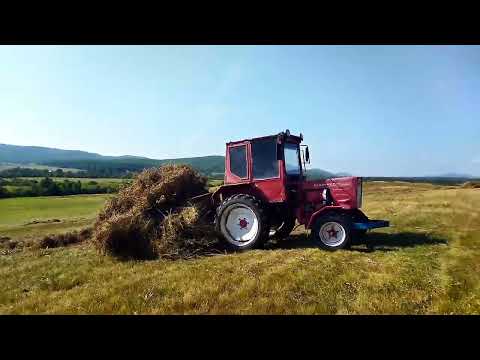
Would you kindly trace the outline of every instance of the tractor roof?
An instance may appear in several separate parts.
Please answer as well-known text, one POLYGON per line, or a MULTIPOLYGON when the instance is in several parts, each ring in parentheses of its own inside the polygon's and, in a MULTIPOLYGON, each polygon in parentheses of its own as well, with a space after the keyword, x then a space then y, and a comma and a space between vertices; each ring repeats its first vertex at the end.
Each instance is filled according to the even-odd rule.
POLYGON ((303 141, 303 136, 301 133, 300 136, 291 135, 289 131, 288 130, 285 132, 281 132, 277 134, 273 135, 269 135, 261 137, 252 138, 235 141, 228 142, 227 145, 232 145, 240 143, 247 141, 251 141, 261 139, 272 138, 281 138, 283 142, 288 141, 296 143, 299 143, 303 141))

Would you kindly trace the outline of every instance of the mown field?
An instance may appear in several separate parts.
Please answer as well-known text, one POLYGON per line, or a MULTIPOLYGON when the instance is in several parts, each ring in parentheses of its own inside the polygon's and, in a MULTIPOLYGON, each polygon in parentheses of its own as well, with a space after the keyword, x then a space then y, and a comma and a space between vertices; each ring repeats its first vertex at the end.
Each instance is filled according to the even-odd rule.
POLYGON ((7 237, 17 241, 26 240, 35 240, 42 236, 52 233, 59 233, 79 229, 91 225, 95 218, 98 211, 103 205, 106 199, 112 195, 106 194, 100 194, 96 195, 55 196, 41 197, 27 197, 3 199, 0 200, 0 236, 7 237), (52 220, 60 220, 57 222, 52 222, 52 220), (31 224, 34 222, 39 222, 36 224, 31 224))
MULTIPOLYGON (((330 253, 313 247, 303 229, 297 229, 287 240, 269 243, 265 249, 238 254, 219 255, 191 260, 120 261, 99 255, 87 244, 54 249, 0 250, 0 313, 62 313, 127 314, 362 314, 480 314, 480 189, 466 189, 458 187, 394 182, 369 182, 364 185, 364 211, 372 218, 389 219, 394 226, 370 233, 367 238, 373 249, 360 244, 352 249, 330 253)), ((71 228, 78 228, 91 223, 107 196, 103 195, 63 197, 0 199, 0 237, 7 236, 17 240, 26 237, 32 240, 47 232, 61 232, 71 228), (24 225, 34 219, 46 221, 57 217, 61 222, 24 225)))

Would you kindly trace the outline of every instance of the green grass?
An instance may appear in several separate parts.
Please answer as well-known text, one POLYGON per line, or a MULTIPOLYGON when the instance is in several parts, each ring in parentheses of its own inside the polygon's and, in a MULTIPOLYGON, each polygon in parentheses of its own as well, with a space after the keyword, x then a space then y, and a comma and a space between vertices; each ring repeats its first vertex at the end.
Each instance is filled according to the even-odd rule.
POLYGON ((31 186, 24 186, 8 185, 4 185, 3 188, 8 191, 10 192, 14 192, 20 190, 30 190, 31 188, 31 186))
POLYGON ((55 233, 80 228, 91 224, 99 210, 110 195, 87 195, 36 197, 28 197, 0 199, 0 236, 8 236, 19 240, 35 238, 50 233, 55 233), (45 221, 53 219, 58 219, 62 222, 54 223, 41 223, 33 225, 25 225, 35 220, 45 221))
POLYGON ((211 187, 215 187, 223 185, 223 180, 214 179, 210 179, 208 182, 208 186, 211 187))
MULTIPOLYGON (((267 249, 237 254, 221 255, 185 261, 119 261, 99 255, 87 244, 65 248, 42 250, 27 250, 0 256, 0 313, 86 313, 163 314, 167 313, 196 314, 471 314, 480 314, 480 190, 422 184, 394 183, 365 183, 364 211, 372 218, 390 219, 393 227, 373 232, 367 236, 374 250, 370 252, 363 245, 331 253, 313 247, 304 231, 298 228, 286 241, 268 244, 267 249)), ((24 211, 19 209, 16 215, 6 222, 18 224, 25 220, 24 211)), ((101 204, 97 204, 86 206, 92 216, 101 204)), ((73 218, 79 217, 73 204, 68 211, 73 218)), ((42 214, 55 210, 47 205, 48 210, 35 210, 42 214)), ((1 218, 6 212, 1 200, 0 205, 1 218)))

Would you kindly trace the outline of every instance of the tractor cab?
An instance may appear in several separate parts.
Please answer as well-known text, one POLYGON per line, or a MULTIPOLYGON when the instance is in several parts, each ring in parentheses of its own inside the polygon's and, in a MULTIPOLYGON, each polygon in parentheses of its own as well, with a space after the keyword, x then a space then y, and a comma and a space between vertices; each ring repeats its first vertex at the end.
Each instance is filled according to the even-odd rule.
POLYGON ((274 135, 226 143, 227 144, 224 185, 252 185, 263 199, 270 203, 278 203, 287 201, 294 192, 298 191, 297 187, 305 180, 305 163, 309 161, 308 146, 304 151, 300 146, 304 136, 293 136, 288 130, 274 135))

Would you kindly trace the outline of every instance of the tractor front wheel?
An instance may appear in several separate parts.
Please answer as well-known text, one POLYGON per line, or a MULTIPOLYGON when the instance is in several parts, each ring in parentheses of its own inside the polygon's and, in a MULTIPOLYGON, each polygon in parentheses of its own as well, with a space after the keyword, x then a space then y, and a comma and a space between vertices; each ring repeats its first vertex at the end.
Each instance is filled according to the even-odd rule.
POLYGON ((268 236, 269 227, 265 213, 261 202, 252 196, 243 194, 239 194, 230 197, 223 202, 217 209, 215 223, 216 230, 225 239, 227 244, 232 250, 241 251, 261 247, 268 236))
POLYGON ((352 226, 348 218, 341 215, 333 214, 321 216, 321 217, 317 219, 311 231, 312 240, 322 248, 331 251, 350 247, 352 237, 352 226))

